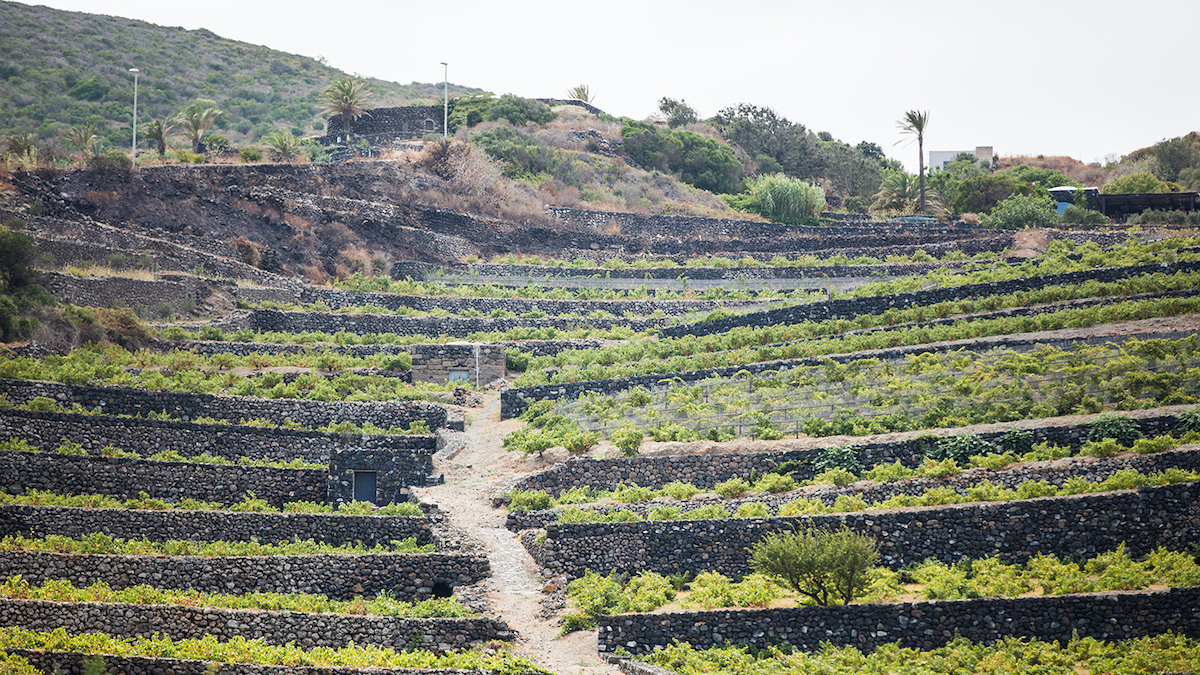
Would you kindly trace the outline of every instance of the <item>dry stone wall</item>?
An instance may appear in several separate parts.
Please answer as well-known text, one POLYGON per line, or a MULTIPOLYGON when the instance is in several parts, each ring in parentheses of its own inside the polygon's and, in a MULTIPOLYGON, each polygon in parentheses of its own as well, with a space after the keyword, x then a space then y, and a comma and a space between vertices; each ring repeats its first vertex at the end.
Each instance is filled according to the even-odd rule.
POLYGON ((255 592, 323 594, 338 599, 350 599, 358 595, 373 596, 386 591, 403 601, 423 600, 434 596, 434 588, 445 589, 476 583, 490 575, 487 558, 445 553, 417 554, 406 553, 339 555, 334 554, 214 557, 103 555, 0 551, 0 577, 20 575, 30 584, 39 585, 47 579, 69 580, 76 586, 88 586, 101 580, 117 590, 141 584, 170 589, 192 589, 208 593, 244 594, 255 592))
POLYGON ((98 494, 120 499, 132 499, 144 492, 150 497, 175 502, 188 498, 228 505, 241 501, 249 491, 276 507, 291 501, 326 502, 328 490, 326 469, 290 469, 221 465, 9 451, 0 451, 0 475, 3 489, 12 494, 21 494, 28 490, 39 490, 62 494, 98 494))
MULTIPOLYGON (((808 465, 824 448, 777 452, 735 453, 715 455, 675 455, 598 459, 576 457, 515 481, 511 489, 528 490, 543 490, 555 496, 573 487, 588 486, 611 491, 623 483, 658 488, 674 481, 688 482, 703 488, 710 488, 725 480, 768 473, 779 463, 790 461, 805 464, 793 474, 797 481, 808 480, 814 476, 808 465)), ((1011 426, 1033 432, 1034 442, 1066 446, 1078 450, 1087 439, 1090 427, 1083 423, 1026 422, 1018 425, 995 425, 994 429, 981 431, 978 436, 996 446, 1011 426)), ((930 441, 920 437, 893 441, 871 442, 852 446, 861 465, 867 468, 880 464, 899 462, 913 469, 920 464, 930 441)), ((1131 411, 1124 414, 1136 421, 1143 434, 1151 437, 1174 432, 1181 428, 1178 414, 1187 408, 1131 411)), ((931 430, 930 435, 951 436, 946 430, 931 430)))
POLYGON ((894 569, 932 557, 945 562, 993 556, 1020 563, 1038 552, 1066 557, 1090 557, 1124 543, 1132 556, 1145 555, 1160 545, 1177 550, 1200 540, 1200 511, 1193 507, 1200 494, 1200 481, 1134 490, 1063 497, 782 518, 701 520, 547 525, 544 546, 532 545, 530 552, 547 576, 582 576, 587 569, 635 574, 646 569, 662 573, 714 571, 736 578, 749 572, 747 549, 767 533, 804 525, 837 528, 844 524, 854 531, 869 534, 879 542, 882 564, 894 569))
MULTIPOLYGON (((937 479, 918 476, 888 483, 859 482, 846 486, 821 485, 779 494, 764 494, 734 499, 698 496, 681 503, 673 501, 655 501, 598 506, 591 509, 597 512, 629 511, 646 518, 656 507, 677 506, 690 510, 716 503, 734 512, 741 504, 752 503, 766 504, 773 510, 800 497, 818 501, 831 507, 840 495, 855 496, 869 503, 878 503, 897 496, 919 496, 932 489, 947 488, 964 496, 985 480, 1000 488, 1014 489, 1026 481, 1044 481, 1055 486, 1061 486, 1072 477, 1095 482, 1106 480, 1118 472, 1129 469, 1148 474, 1173 469, 1193 471, 1200 469, 1200 449, 1193 448, 1148 455, 1131 455, 1109 458, 1079 457, 1020 466, 1016 468, 1000 470, 973 469, 949 478, 937 479)), ((557 520, 558 510, 509 512, 505 526, 512 531, 541 528, 557 520)))
MULTIPOLYGON (((129 675, 212 675, 212 663, 208 661, 165 658, 105 656, 106 665, 109 671, 129 675)), ((27 659, 34 667, 46 673, 59 673, 63 675, 86 675, 85 666, 91 655, 74 652, 12 649, 7 651, 27 659)), ((290 665, 280 666, 239 663, 225 663, 220 665, 220 675, 348 675, 351 671, 344 667, 327 667, 290 665)), ((465 675, 463 670, 453 669, 373 668, 369 672, 373 675, 465 675)))
POLYGON ((426 402, 328 402, 293 399, 273 399, 146 390, 126 387, 100 387, 25 380, 0 379, 0 391, 12 404, 24 404, 39 396, 49 397, 64 406, 78 403, 87 409, 100 411, 109 415, 143 415, 165 412, 172 417, 185 420, 203 417, 239 422, 244 419, 262 418, 281 426, 288 420, 303 426, 314 428, 346 421, 358 424, 371 423, 384 428, 395 426, 407 427, 412 421, 424 421, 432 429, 448 426, 447 411, 444 407, 426 402))
POLYGON ((668 318, 571 318, 549 317, 537 319, 389 315, 371 314, 339 314, 319 312, 256 309, 249 312, 240 328, 267 332, 274 331, 294 333, 311 332, 335 333, 341 331, 362 335, 389 333, 399 335, 447 336, 464 339, 473 333, 488 332, 502 332, 518 328, 555 328, 561 330, 580 328, 610 329, 616 327, 628 327, 636 331, 650 330, 670 323, 668 318))
POLYGON ((70 634, 101 632, 127 638, 161 635, 175 639, 198 639, 211 635, 223 641, 236 637, 253 637, 275 645, 285 645, 291 642, 304 649, 323 647, 341 649, 350 643, 401 650, 415 647, 433 650, 465 649, 495 639, 508 639, 513 635, 505 622, 488 618, 411 618, 276 611, 243 610, 165 605, 145 605, 118 603, 69 603, 2 598, 0 602, 0 625, 47 632, 64 626, 70 634))
POLYGON ((686 335, 706 335, 724 332, 742 326, 759 327, 769 325, 798 323, 856 316, 880 314, 889 310, 928 305, 971 298, 1005 294, 1039 289, 1050 286, 1075 284, 1090 281, 1110 282, 1153 273, 1193 272, 1200 269, 1200 261, 1183 261, 1172 263, 1158 263, 1086 270, 1061 274, 1026 277, 1009 280, 861 298, 847 298, 745 314, 720 320, 671 326, 663 329, 661 333, 664 337, 682 337, 686 335))
POLYGON ((433 436, 376 435, 332 433, 308 430, 197 423, 180 421, 7 409, 0 409, 0 437, 23 439, 46 452, 52 450, 64 440, 80 444, 85 451, 96 455, 108 444, 147 457, 163 451, 175 451, 187 456, 209 454, 238 462, 242 457, 283 463, 298 459, 309 462, 326 463, 337 451, 355 448, 384 450, 408 458, 425 469, 431 469, 429 457, 437 450, 433 436))
POLYGON ((412 378, 417 381, 436 383, 446 383, 450 381, 450 375, 454 374, 472 386, 481 387, 506 375, 505 345, 501 343, 478 343, 452 344, 412 345, 412 378))
POLYGON ((90 307, 107 307, 122 306, 154 309, 163 303, 169 303, 176 311, 188 301, 197 302, 197 287, 195 278, 184 274, 164 274, 160 280, 145 280, 118 276, 82 278, 73 275, 54 272, 43 272, 39 282, 47 291, 61 302, 90 307))
POLYGON ((249 541, 253 539, 270 544, 312 539, 319 542, 337 546, 360 542, 367 546, 390 545, 392 541, 412 537, 421 545, 433 542, 432 528, 439 519, 422 516, 385 516, 305 513, 266 513, 184 510, 155 511, 113 508, 91 509, 68 507, 0 504, 0 536, 19 534, 28 537, 43 537, 54 534, 78 538, 97 532, 120 538, 145 538, 155 541, 177 540, 196 541, 249 541))
POLYGON ((1172 632, 1194 638, 1200 637, 1200 586, 1165 590, 1016 598, 991 598, 974 600, 870 604, 841 606, 630 614, 600 617, 598 650, 604 654, 621 647, 634 654, 644 654, 677 640, 687 642, 697 649, 725 646, 726 642, 763 648, 785 643, 806 651, 816 651, 825 643, 867 652, 898 641, 902 648, 929 650, 944 646, 958 635, 977 643, 993 643, 1008 637, 1031 638, 1065 643, 1077 636, 1109 641, 1126 640, 1172 632))

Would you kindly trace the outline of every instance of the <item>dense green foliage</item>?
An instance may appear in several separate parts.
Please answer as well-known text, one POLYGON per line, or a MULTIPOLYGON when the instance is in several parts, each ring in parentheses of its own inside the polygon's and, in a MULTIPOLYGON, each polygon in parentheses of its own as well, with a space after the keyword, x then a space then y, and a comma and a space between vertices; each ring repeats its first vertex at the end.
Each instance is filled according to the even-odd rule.
POLYGON ((441 654, 420 650, 403 651, 372 646, 351 645, 340 649, 324 648, 304 649, 292 643, 284 646, 271 645, 260 639, 249 640, 239 636, 223 642, 210 635, 200 639, 173 639, 158 635, 148 638, 119 638, 104 633, 70 634, 63 627, 47 633, 11 627, 0 627, 0 649, 35 649, 118 655, 193 659, 221 663, 245 663, 299 667, 312 666, 348 666, 358 668, 383 667, 391 668, 458 669, 500 674, 533 673, 551 674, 524 657, 505 651, 479 649, 441 654))
POLYGON ((398 600, 385 591, 372 599, 336 600, 323 595, 256 592, 239 595, 204 593, 191 589, 162 589, 140 584, 116 591, 102 580, 85 587, 75 587, 69 580, 47 579, 39 586, 32 586, 18 575, 7 578, 0 586, 0 597, 61 602, 87 602, 179 605, 183 606, 342 614, 427 618, 438 617, 469 617, 475 614, 453 598, 436 598, 410 603, 398 600))
POLYGON ((983 219, 984 226, 1005 229, 1020 229, 1046 227, 1056 224, 1059 220, 1055 202, 1048 197, 1019 195, 1014 195, 998 203, 983 219))
POLYGON ((864 673, 947 673, 1005 675, 1142 675, 1148 673, 1189 672, 1200 668, 1200 641, 1169 633, 1165 635, 1118 642, 1105 642, 1090 638, 1075 638, 1065 645, 1056 642, 1008 637, 994 644, 984 645, 957 638, 944 647, 924 651, 887 645, 865 654, 853 647, 837 648, 830 646, 811 652, 775 647, 755 651, 733 646, 696 650, 686 643, 656 648, 652 654, 639 659, 683 675, 735 674, 740 675, 806 675, 813 673, 832 675, 856 675, 864 673))
POLYGON ((1163 193, 1177 191, 1179 186, 1162 181, 1152 173, 1135 173, 1117 178, 1105 184, 1102 188, 1102 192, 1109 194, 1148 193, 1163 193))
POLYGON ((735 209, 755 212, 776 222, 797 225, 815 225, 819 223, 819 215, 826 207, 824 191, 819 187, 782 174, 761 175, 750 185, 748 194, 727 197, 726 201, 735 209))
POLYGON ((645 170, 655 169, 678 174, 682 181, 698 188, 717 193, 736 193, 742 190, 742 167, 729 145, 686 130, 665 130, 660 127, 643 122, 627 121, 622 128, 623 143, 620 151, 645 170))
POLYGON ((867 583, 867 571, 879 561, 878 545, 872 537, 853 532, 844 526, 837 530, 810 528, 787 533, 770 532, 752 546, 750 563, 753 570, 811 599, 819 605, 827 605, 837 598, 848 605, 865 591, 867 583))
MULTIPOLYGON (((227 505, 188 498, 175 502, 150 497, 146 492, 140 492, 138 497, 123 500, 105 495, 92 494, 62 495, 47 491, 28 489, 22 494, 0 493, 0 504, 11 504, 93 508, 117 508, 139 510, 196 510, 268 513, 284 512, 299 513, 327 513, 331 514, 418 517, 424 515, 419 505, 411 502, 395 502, 379 507, 369 502, 352 501, 339 503, 336 507, 325 503, 303 501, 285 502, 281 508, 273 507, 264 500, 257 498, 253 492, 247 493, 241 501, 227 505)), ((0 449, 6 450, 11 449, 0 445, 0 449)))
POLYGON ((1037 194, 1037 189, 1030 184, 1004 175, 982 175, 966 179, 960 185, 952 209, 955 214, 969 213, 988 214, 1001 202, 1015 195, 1033 196, 1037 194))

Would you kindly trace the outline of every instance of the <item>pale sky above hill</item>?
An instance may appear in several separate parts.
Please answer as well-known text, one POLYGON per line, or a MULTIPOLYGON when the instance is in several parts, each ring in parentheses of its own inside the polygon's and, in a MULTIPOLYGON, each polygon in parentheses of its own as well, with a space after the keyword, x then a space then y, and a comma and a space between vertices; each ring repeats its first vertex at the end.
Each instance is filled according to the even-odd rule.
POLYGON ((916 148, 903 143, 895 122, 909 109, 930 111, 925 150, 969 150, 978 145, 992 145, 998 155, 1067 155, 1092 163, 1200 128, 1191 31, 1199 4, 1194 0, 1144 0, 1134 3, 1105 0, 909 0, 670 2, 615 0, 582 3, 523 0, 431 2, 209 0, 200 4, 139 0, 47 0, 31 4, 139 19, 160 25, 205 28, 221 36, 326 60, 346 72, 401 82, 441 82, 445 60, 452 83, 529 97, 563 97, 574 84, 589 84, 597 106, 612 114, 640 119, 655 113, 661 96, 684 99, 705 117, 742 102, 770 107, 789 119, 848 142, 872 141, 916 171, 916 148))

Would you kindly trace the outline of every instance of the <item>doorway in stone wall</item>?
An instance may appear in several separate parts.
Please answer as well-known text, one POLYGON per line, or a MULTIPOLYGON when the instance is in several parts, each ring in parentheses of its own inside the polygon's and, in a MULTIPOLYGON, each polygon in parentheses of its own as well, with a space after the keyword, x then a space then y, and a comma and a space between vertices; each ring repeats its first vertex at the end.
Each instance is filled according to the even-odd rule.
POLYGON ((353 497, 354 501, 361 501, 373 504, 377 504, 377 472, 373 471, 353 471, 353 497))

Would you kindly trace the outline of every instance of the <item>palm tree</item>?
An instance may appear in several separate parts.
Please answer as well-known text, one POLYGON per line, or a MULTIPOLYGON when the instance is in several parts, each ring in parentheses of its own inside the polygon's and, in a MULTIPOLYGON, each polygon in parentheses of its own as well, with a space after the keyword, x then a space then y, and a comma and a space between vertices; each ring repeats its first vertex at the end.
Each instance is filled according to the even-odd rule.
POLYGON ((263 136, 262 140, 272 152, 274 156, 278 157, 282 162, 288 162, 299 153, 299 144, 291 132, 286 130, 281 132, 273 132, 263 136))
POLYGON ((18 159, 30 154, 31 151, 36 151, 36 137, 32 134, 28 133, 14 134, 5 136, 5 142, 8 153, 14 158, 18 159))
POLYGON ((582 101, 586 103, 591 103, 594 98, 590 93, 589 87, 585 84, 581 84, 568 90, 567 92, 568 98, 582 101))
POLYGON ((175 115, 171 115, 166 117, 155 119, 143 126, 141 131, 144 138, 155 143, 157 151, 160 156, 165 155, 166 145, 169 138, 174 135, 180 122, 179 117, 175 115))
POLYGON ((213 126, 216 120, 224 112, 214 107, 203 107, 198 103, 194 103, 182 111, 179 115, 179 123, 193 144, 193 152, 201 153, 203 133, 213 126))
POLYGON ((917 177, 903 171, 887 172, 881 183, 879 192, 874 195, 875 199, 870 208, 873 211, 883 211, 905 213, 912 213, 919 199, 917 177))
MULTIPOLYGON (((339 114, 351 121, 355 120, 364 115, 369 115, 365 106, 371 95, 371 91, 365 88, 365 83, 349 77, 334 81, 322 94, 319 101, 324 110, 332 114, 339 114)), ((343 126, 348 129, 349 125, 344 123, 343 126)))
POLYGON ((920 195, 918 205, 918 212, 924 213, 926 209, 923 143, 923 137, 929 117, 928 111, 919 111, 913 110, 905 113, 904 117, 897 123, 903 134, 915 136, 919 146, 919 176, 920 195))
POLYGON ((95 124, 90 122, 76 125, 68 129, 65 135, 65 141, 70 145, 76 148, 84 159, 90 154, 95 155, 96 145, 99 139, 96 133, 97 128, 95 124))

